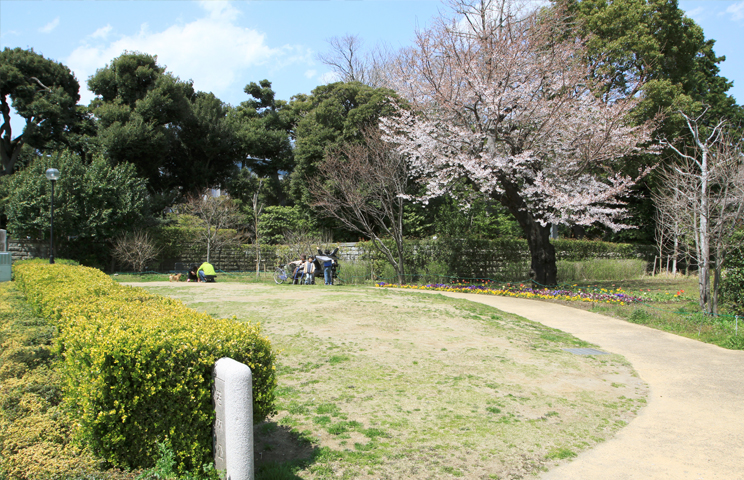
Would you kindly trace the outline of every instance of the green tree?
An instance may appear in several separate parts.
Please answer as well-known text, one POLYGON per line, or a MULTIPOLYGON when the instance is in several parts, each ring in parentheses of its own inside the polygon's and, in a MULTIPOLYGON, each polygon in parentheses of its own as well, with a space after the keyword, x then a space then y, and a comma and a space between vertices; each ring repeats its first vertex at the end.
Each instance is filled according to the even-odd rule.
MULTIPOLYGON (((721 76, 718 65, 726 59, 714 53, 714 40, 706 39, 702 28, 684 14, 676 0, 553 0, 569 17, 576 30, 568 34, 578 33, 586 39, 588 60, 595 66, 596 76, 609 81, 607 88, 616 89, 628 95, 635 95, 637 84, 641 82, 641 101, 634 111, 635 120, 640 124, 662 112, 664 119, 657 126, 656 137, 674 139, 682 137, 686 128, 685 121, 675 112, 684 111, 696 114, 706 108, 711 118, 723 118, 735 125, 744 124, 744 111, 727 92, 733 83, 721 76)), ((637 186, 636 193, 629 198, 629 224, 639 227, 614 234, 610 238, 619 241, 640 241, 653 244, 654 232, 654 211, 650 193, 658 189, 660 180, 657 174, 653 173, 637 186)), ((625 173, 637 172, 641 166, 659 162, 658 156, 634 156, 626 160, 625 173)), ((663 162, 673 161, 673 155, 667 151, 661 158, 663 162)))
POLYGON ((209 186, 224 186, 236 169, 236 164, 241 157, 239 141, 227 116, 230 108, 211 93, 197 92, 190 102, 190 112, 181 120, 176 136, 176 141, 172 142, 163 162, 164 170, 171 175, 170 187, 179 187, 187 192, 195 192, 209 186))
POLYGON ((60 178, 55 184, 54 213, 55 245, 67 256, 95 266, 106 266, 106 259, 91 253, 123 232, 129 231, 133 225, 142 225, 147 198, 147 191, 144 180, 136 176, 134 166, 130 164, 112 166, 100 156, 93 158, 91 164, 84 164, 79 155, 66 151, 62 151, 51 156, 40 156, 26 168, 9 178, 6 187, 9 195, 6 210, 9 233, 16 237, 29 237, 41 240, 49 240, 51 184, 44 175, 47 168, 54 167, 60 170, 60 178))
MULTIPOLYGON (((744 117, 744 112, 727 92, 733 83, 721 76, 718 66, 726 57, 716 55, 713 49, 716 40, 706 39, 702 28, 679 9, 677 0, 555 0, 556 5, 564 8, 581 35, 587 38, 587 55, 596 68, 597 74, 611 82, 609 86, 629 94, 634 92, 638 81, 643 82, 644 99, 635 111, 643 120, 651 118, 659 112, 669 113, 704 104, 710 106, 709 113, 713 118, 725 118, 735 122, 744 117)), ((662 130, 684 128, 683 122, 677 117, 661 125, 662 130)))
POLYGON ((361 131, 366 127, 376 127, 379 117, 394 112, 389 98, 398 98, 394 91, 384 88, 375 88, 356 82, 336 83, 317 87, 310 95, 294 96, 290 104, 293 110, 296 121, 293 131, 295 143, 295 160, 296 164, 291 176, 291 193, 296 202, 305 206, 312 203, 307 180, 316 176, 318 167, 328 152, 345 144, 360 143, 363 137, 361 131))
POLYGON ((252 82, 245 86, 244 92, 253 98, 243 102, 229 113, 228 118, 234 129, 241 153, 241 167, 247 168, 258 177, 269 180, 263 186, 269 190, 268 198, 272 204, 286 204, 288 200, 285 189, 282 188, 282 179, 294 169, 294 157, 290 137, 293 121, 293 113, 286 101, 276 100, 269 80, 263 80, 258 83, 252 82))
POLYGON ((284 243, 287 232, 304 233, 309 235, 320 236, 316 225, 312 218, 307 215, 307 212, 302 210, 296 206, 266 206, 263 211, 259 228, 259 232, 265 243, 272 244, 280 244, 284 243))
POLYGON ((6 47, 0 54, 0 108, 3 117, 0 129, 0 176, 9 175, 13 172, 22 148, 26 144, 40 149, 53 140, 62 141, 68 130, 79 121, 76 104, 79 99, 79 85, 69 68, 60 63, 47 59, 31 50, 25 50, 20 48, 10 49, 6 47), (14 138, 11 123, 11 107, 26 121, 22 132, 14 138))
POLYGON ((96 72, 88 81, 88 86, 98 97, 91 102, 91 109, 98 121, 98 136, 105 155, 115 164, 130 163, 136 166, 139 175, 148 179, 150 187, 155 193, 177 188, 191 192, 223 183, 240 156, 232 129, 226 119, 228 108, 211 93, 195 92, 191 83, 182 81, 157 64, 157 57, 148 54, 127 52, 96 72))
POLYGON ((726 263, 721 286, 722 300, 731 313, 744 317, 744 228, 740 228, 729 240, 731 247, 727 255, 726 263))

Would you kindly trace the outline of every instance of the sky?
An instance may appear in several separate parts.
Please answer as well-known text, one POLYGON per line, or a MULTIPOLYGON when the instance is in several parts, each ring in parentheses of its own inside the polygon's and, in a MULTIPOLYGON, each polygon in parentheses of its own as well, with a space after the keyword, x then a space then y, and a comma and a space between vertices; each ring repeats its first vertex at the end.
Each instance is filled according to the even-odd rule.
MULTIPOLYGON (((416 29, 426 27, 438 13, 447 9, 437 0, 313 0, 211 1, 5 0, 0 0, 0 48, 33 48, 36 52, 69 66, 81 84, 81 103, 87 104, 93 97, 86 84, 88 77, 125 51, 140 51, 158 56, 158 63, 183 80, 193 80, 195 89, 213 93, 224 102, 235 105, 249 98, 243 91, 246 84, 264 79, 271 81, 278 99, 289 100, 294 94, 310 93, 313 88, 333 80, 330 69, 317 59, 318 54, 328 51, 328 38, 351 34, 359 36, 368 48, 382 42, 394 48, 411 45, 416 29)), ((726 61, 720 64, 721 74, 735 83, 730 92, 741 105, 744 101, 744 0, 705 0, 701 1, 680 1, 680 7, 703 28, 707 38, 716 39, 715 53, 726 56, 726 61)))

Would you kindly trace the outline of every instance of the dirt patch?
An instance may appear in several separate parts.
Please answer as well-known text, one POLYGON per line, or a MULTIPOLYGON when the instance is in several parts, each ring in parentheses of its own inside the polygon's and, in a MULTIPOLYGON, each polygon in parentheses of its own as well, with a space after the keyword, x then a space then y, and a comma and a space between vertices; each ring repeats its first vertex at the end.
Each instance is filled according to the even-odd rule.
POLYGON ((290 466, 297 477, 311 479, 341 476, 347 478, 524 478, 571 458, 614 434, 644 406, 647 388, 624 359, 617 355, 578 356, 564 349, 591 346, 569 335, 483 305, 442 296, 368 288, 221 283, 199 284, 152 283, 136 285, 183 301, 191 307, 218 317, 236 316, 239 321, 259 322, 278 351, 277 414, 256 429, 256 465, 269 461, 290 466))

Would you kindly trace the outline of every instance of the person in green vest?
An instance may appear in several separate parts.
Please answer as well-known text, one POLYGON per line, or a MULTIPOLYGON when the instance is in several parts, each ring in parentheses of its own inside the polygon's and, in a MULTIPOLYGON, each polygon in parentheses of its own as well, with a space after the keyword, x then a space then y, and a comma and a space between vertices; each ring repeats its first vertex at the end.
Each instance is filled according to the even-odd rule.
POLYGON ((209 262, 205 262, 198 268, 197 272, 199 279, 199 281, 204 282, 215 282, 216 273, 213 266, 209 262))

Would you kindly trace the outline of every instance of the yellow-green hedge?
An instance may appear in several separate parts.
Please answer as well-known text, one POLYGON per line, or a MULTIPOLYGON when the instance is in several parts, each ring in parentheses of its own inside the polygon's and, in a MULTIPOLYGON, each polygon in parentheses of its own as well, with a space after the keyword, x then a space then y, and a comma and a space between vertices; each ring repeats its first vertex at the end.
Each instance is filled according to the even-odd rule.
POLYGON ((137 288, 121 286, 100 271, 86 267, 19 262, 14 266, 15 280, 30 302, 45 316, 49 317, 59 328, 59 345, 64 362, 65 400, 79 420, 81 437, 95 452, 115 465, 130 468, 151 466, 157 451, 157 442, 168 438, 177 456, 181 469, 191 469, 211 460, 213 411, 212 399, 212 372, 215 361, 222 357, 230 357, 249 366, 253 373, 254 420, 261 420, 274 411, 274 391, 276 384, 274 357, 269 340, 260 334, 260 325, 214 318, 187 308, 179 301, 151 294, 137 288))

